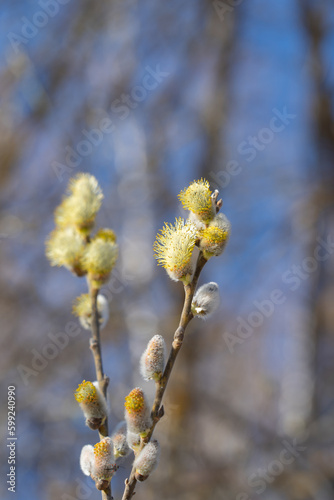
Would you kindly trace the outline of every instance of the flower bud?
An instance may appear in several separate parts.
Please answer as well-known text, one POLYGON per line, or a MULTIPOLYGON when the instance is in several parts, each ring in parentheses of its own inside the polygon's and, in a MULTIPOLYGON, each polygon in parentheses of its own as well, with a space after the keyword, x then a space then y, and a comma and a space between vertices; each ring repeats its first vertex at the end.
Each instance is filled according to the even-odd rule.
POLYGON ((138 452, 141 442, 141 438, 139 433, 132 432, 128 430, 127 431, 127 442, 129 447, 133 450, 135 454, 138 452))
POLYGON ((207 260, 213 256, 219 256, 223 251, 229 238, 231 229, 231 225, 227 217, 223 214, 217 214, 209 226, 200 232, 200 248, 202 251, 204 256, 207 260))
POLYGON ((160 449, 159 445, 157 440, 152 440, 144 446, 144 447, 135 459, 134 464, 135 470, 136 468, 135 476, 138 481, 143 481, 154 471, 158 464, 160 449))
POLYGON ((152 423, 150 415, 150 411, 143 391, 141 388, 134 388, 125 399, 125 418, 127 425, 129 431, 135 433, 145 436, 152 423))
POLYGON ((101 426, 105 419, 107 415, 107 406, 105 398, 100 390, 97 382, 92 383, 92 382, 84 380, 77 388, 74 394, 76 400, 79 404, 86 418, 86 424, 93 430, 97 429, 101 426))
POLYGON ((197 232, 194 224, 185 224, 183 219, 179 217, 176 221, 174 226, 170 224, 166 223, 160 234, 157 234, 156 240, 153 247, 155 252, 155 257, 158 261, 158 264, 163 266, 172 280, 177 281, 181 280, 187 285, 190 281, 194 270, 194 266, 192 260, 192 255, 197 237, 197 232))
POLYGON ((113 445, 112 441, 110 437, 105 437, 99 442, 94 446, 94 465, 93 469, 92 476, 96 483, 97 489, 105 489, 106 485, 105 482, 109 483, 113 475, 117 469, 113 452, 113 445))
MULTIPOLYGON (((72 310, 73 314, 79 318, 80 323, 84 329, 89 330, 91 329, 92 317, 92 303, 91 298, 89 294, 83 294, 75 299, 72 310)), ((101 330, 103 329, 107 322, 109 318, 109 308, 107 300, 104 295, 98 294, 97 299, 97 304, 98 316, 101 330)))
POLYGON ((68 195, 64 197, 63 201, 55 211, 55 221, 57 226, 61 227, 74 226, 84 234, 88 234, 93 227, 96 215, 101 206, 103 195, 101 190, 95 177, 84 173, 80 173, 71 180, 68 187, 68 195))
POLYGON ((165 341, 161 335, 155 335, 149 342, 146 349, 142 355, 140 362, 140 367, 141 373, 144 379, 148 380, 152 379, 158 381, 163 373, 165 364, 165 341))
POLYGON ((213 313, 219 306, 220 302, 219 287, 217 283, 211 282, 206 284, 205 284, 198 289, 193 299, 191 308, 193 315, 206 319, 213 314, 213 313))
POLYGON ((83 473, 88 476, 91 476, 93 472, 94 462, 94 450, 93 446, 89 445, 85 445, 82 449, 81 451, 80 458, 80 467, 83 473))
POLYGON ((94 287, 99 288, 108 281, 111 272, 116 262, 118 255, 118 247, 116 243, 112 241, 97 237, 92 240, 87 246, 83 259, 83 267, 88 272, 89 278, 94 287))
POLYGON ((115 428, 111 438, 113 443, 113 450, 115 459, 127 456, 130 451, 129 446, 127 442, 127 429, 126 422, 122 421, 115 428))
POLYGON ((87 273, 83 268, 82 263, 85 247, 85 242, 77 231, 72 227, 65 228, 57 228, 51 232, 46 242, 46 255, 52 266, 63 266, 78 276, 82 276, 87 273))
POLYGON ((216 206, 215 201, 210 190, 210 186, 208 181, 202 179, 192 182, 189 187, 180 192, 179 197, 184 208, 192 213, 199 222, 209 223, 214 217, 216 213, 216 206))

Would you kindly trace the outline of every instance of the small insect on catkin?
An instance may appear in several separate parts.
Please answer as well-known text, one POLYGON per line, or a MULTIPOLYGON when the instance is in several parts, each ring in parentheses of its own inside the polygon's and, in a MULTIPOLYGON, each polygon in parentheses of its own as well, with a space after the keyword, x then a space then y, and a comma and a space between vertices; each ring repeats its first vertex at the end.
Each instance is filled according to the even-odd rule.
POLYGON ((150 428, 152 421, 151 422, 150 412, 143 390, 140 388, 134 388, 125 399, 125 418, 127 425, 129 431, 139 435, 145 436, 148 429, 150 428))
POLYGON ((100 390, 97 382, 92 383, 92 382, 84 380, 77 388, 74 394, 76 400, 79 404, 86 418, 86 423, 91 429, 96 430, 102 425, 107 415, 107 406, 105 398, 100 390))
POLYGON ((91 476, 93 472, 94 462, 94 449, 92 445, 86 445, 82 448, 80 456, 80 467, 83 473, 88 476, 91 476))
POLYGON ((150 474, 154 471, 158 464, 160 448, 157 440, 153 440, 146 444, 145 446, 135 459, 134 464, 135 470, 136 468, 135 476, 138 481, 143 481, 147 479, 150 474))
POLYGON ((97 489, 101 490, 106 488, 117 468, 115 463, 115 459, 113 453, 113 445, 112 441, 110 437, 105 437, 99 442, 94 446, 94 463, 93 472, 92 476, 95 481, 97 489))
POLYGON ((165 341, 161 335, 155 335, 149 342, 146 349, 142 355, 140 362, 140 370, 142 375, 145 380, 149 380, 152 379, 156 381, 160 379, 162 374, 164 370, 165 362, 165 341))
POLYGON ((129 455, 130 450, 129 446, 127 442, 127 427, 125 421, 121 421, 115 428, 111 437, 113 444, 113 450, 115 459, 129 455))
POLYGON ((193 315, 206 319, 213 314, 214 311, 219 307, 220 301, 219 288, 218 284, 214 282, 209 283, 205 284, 198 289, 193 299, 191 308, 193 315))

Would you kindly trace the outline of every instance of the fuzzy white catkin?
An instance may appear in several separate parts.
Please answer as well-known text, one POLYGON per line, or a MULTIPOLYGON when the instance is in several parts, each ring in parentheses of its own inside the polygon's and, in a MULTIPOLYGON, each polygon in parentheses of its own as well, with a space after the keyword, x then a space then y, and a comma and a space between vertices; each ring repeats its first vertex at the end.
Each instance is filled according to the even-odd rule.
POLYGON ((140 444, 140 434, 127 430, 127 443, 130 448, 134 451, 135 451, 139 448, 140 444))
POLYGON ((194 315, 206 319, 214 313, 219 306, 220 302, 219 288, 218 284, 214 282, 210 282, 201 286, 196 292, 192 302, 192 311, 194 315))
POLYGON ((145 478, 151 474, 155 469, 158 464, 160 449, 159 444, 157 440, 153 440, 146 444, 145 446, 136 458, 134 462, 134 465, 136 469, 136 473, 145 478))
POLYGON ((92 445, 86 445, 82 448, 80 456, 80 467, 82 471, 85 475, 89 476, 92 474, 94 461, 94 449, 92 445))
POLYGON ((161 375, 164 371, 165 359, 165 341, 161 335, 155 335, 149 342, 146 349, 141 357, 140 364, 140 371, 144 379, 147 380, 155 379, 161 375))
POLYGON ((106 400, 103 394, 100 389, 98 381, 94 381, 93 384, 95 387, 97 391, 98 397, 98 404, 93 407, 94 408, 88 409, 83 409, 86 418, 96 417, 97 418, 102 418, 102 419, 106 417, 108 413, 108 409, 106 400))
POLYGON ((114 455, 116 459, 120 457, 124 457, 131 451, 127 442, 127 427, 125 421, 121 421, 115 428, 111 437, 113 443, 114 455))

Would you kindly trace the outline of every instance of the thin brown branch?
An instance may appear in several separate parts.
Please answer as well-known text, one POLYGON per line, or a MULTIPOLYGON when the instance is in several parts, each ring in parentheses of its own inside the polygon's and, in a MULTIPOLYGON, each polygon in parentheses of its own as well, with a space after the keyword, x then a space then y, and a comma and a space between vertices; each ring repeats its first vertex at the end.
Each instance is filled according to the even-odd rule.
MULTIPOLYGON (((100 389, 107 399, 107 389, 109 381, 108 377, 105 376, 103 369, 100 338, 100 329, 97 304, 98 289, 91 289, 92 311, 92 323, 91 327, 92 333, 92 337, 90 343, 90 347, 93 355, 97 379, 100 389)), ((108 436, 108 423, 107 417, 103 424, 98 428, 100 441, 104 437, 108 436)), ((102 491, 102 500, 113 500, 110 485, 108 488, 102 491)))
MULTIPOLYGON (((138 451, 139 452, 151 438, 156 425, 165 412, 161 403, 177 356, 182 346, 186 328, 193 317, 191 310, 192 301, 200 274, 207 261, 200 252, 198 259, 194 275, 190 284, 184 286, 185 294, 184 304, 182 310, 178 327, 175 332, 171 350, 169 356, 164 372, 160 380, 156 384, 156 390, 155 399, 152 408, 151 414, 153 423, 146 437, 141 439, 141 445, 138 451)), ((125 482, 125 487, 122 500, 131 500, 135 492, 135 488, 137 481, 135 477, 135 469, 133 466, 130 476, 125 482)))

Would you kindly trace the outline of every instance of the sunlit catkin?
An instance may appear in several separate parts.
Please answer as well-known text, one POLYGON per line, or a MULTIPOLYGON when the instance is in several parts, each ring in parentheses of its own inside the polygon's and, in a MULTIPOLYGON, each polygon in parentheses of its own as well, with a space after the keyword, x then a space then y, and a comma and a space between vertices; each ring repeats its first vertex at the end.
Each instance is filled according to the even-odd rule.
POLYGON ((80 467, 82 471, 85 475, 90 476, 92 475, 94 466, 94 449, 92 445, 86 445, 82 448, 80 456, 80 467))
POLYGON ((121 421, 116 427, 113 432, 111 437, 113 444, 114 457, 116 459, 127 456, 130 450, 127 440, 127 427, 125 421, 121 421))
POLYGON ((115 265, 118 255, 118 247, 115 242, 98 237, 96 237, 88 244, 83 259, 83 267, 88 273, 89 279, 93 287, 100 288, 103 284, 107 282, 110 276, 110 273, 115 265))
POLYGON ((95 177, 85 173, 80 173, 69 181, 68 194, 63 199, 61 203, 57 208, 55 212, 55 222, 58 227, 74 226, 84 234, 88 234, 93 227, 96 215, 100 208, 103 198, 103 194, 95 177))
POLYGON ((84 380, 77 388, 74 394, 76 400, 79 404, 86 418, 86 424, 93 430, 97 429, 101 426, 105 419, 107 415, 107 406, 105 398, 100 390, 97 382, 92 383, 92 382, 84 380))
POLYGON ((200 180, 192 182, 189 187, 180 192, 179 197, 184 208, 192 213, 201 222, 208 223, 212 220, 216 213, 216 209, 208 181, 201 179, 200 180))
POLYGON ((97 489, 104 489, 110 481, 117 468, 115 463, 115 459, 113 453, 113 445, 112 441, 110 437, 105 437, 99 442, 94 446, 94 462, 93 473, 92 475, 95 481, 97 489))
POLYGON ((219 307, 220 301, 219 288, 218 284, 214 282, 210 282, 201 286, 197 291, 193 299, 191 308, 193 315, 206 319, 213 314, 215 310, 219 307))
POLYGON ((150 427, 152 422, 151 421, 150 412, 144 393, 142 389, 137 387, 138 388, 133 389, 125 399, 125 418, 127 425, 129 431, 138 434, 145 436, 147 431, 150 427))
POLYGON ((62 228, 64 229, 57 228, 51 232, 46 242, 46 255, 52 266, 63 266, 78 276, 82 276, 87 273, 83 268, 82 263, 85 247, 85 243, 80 234, 72 227, 62 228))
POLYGON ((140 370, 142 375, 145 380, 154 379, 152 380, 158 381, 160 378, 164 370, 165 360, 165 341, 161 335, 155 335, 149 342, 144 352, 141 357, 140 364, 140 370))
POLYGON ((208 259, 213 256, 219 256, 224 250, 229 238, 231 230, 231 225, 227 217, 223 214, 217 214, 214 219, 210 222, 209 226, 200 232, 200 248, 202 251, 205 258, 208 259))
POLYGON ((160 449, 159 445, 157 440, 152 440, 144 446, 144 447, 135 459, 134 463, 135 471, 136 469, 135 476, 138 481, 144 481, 154 471, 158 464, 160 449))
POLYGON ((183 218, 178 218, 174 225, 166 223, 161 232, 157 234, 156 240, 153 247, 158 264, 164 267, 171 279, 177 281, 181 280, 186 284, 190 282, 193 272, 192 254, 197 238, 197 232, 194 224, 185 224, 183 218))

